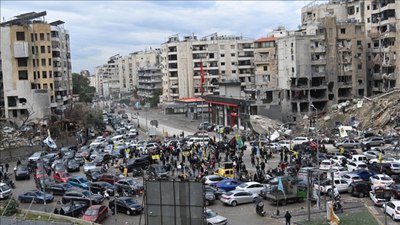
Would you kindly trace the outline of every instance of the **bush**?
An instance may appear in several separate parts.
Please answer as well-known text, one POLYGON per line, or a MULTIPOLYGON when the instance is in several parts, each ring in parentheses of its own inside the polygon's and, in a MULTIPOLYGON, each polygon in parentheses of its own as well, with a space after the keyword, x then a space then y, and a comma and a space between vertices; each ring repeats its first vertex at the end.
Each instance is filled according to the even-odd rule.
POLYGON ((19 205, 18 201, 13 198, 12 198, 2 202, 0 209, 0 217, 1 215, 6 216, 11 216, 17 213, 18 213, 19 209, 19 205))

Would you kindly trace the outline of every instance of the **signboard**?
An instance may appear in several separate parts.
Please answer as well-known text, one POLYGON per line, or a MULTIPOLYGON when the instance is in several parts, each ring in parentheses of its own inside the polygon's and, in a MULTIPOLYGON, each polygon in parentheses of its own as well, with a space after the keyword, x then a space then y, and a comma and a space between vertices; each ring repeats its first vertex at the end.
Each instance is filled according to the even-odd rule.
POLYGON ((149 180, 145 182, 145 190, 146 194, 144 199, 145 205, 145 216, 146 224, 157 225, 203 225, 204 209, 203 185, 201 182, 185 181, 167 181, 149 180))

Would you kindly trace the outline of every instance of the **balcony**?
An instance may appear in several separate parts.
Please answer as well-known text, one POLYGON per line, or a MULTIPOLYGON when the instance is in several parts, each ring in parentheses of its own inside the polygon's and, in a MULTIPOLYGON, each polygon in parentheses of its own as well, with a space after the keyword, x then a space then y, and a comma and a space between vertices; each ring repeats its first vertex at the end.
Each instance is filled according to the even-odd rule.
POLYGON ((316 47, 312 45, 310 51, 312 53, 322 53, 326 52, 326 48, 322 46, 320 46, 316 47))
POLYGON ((25 58, 29 57, 29 53, 28 42, 24 41, 17 41, 15 42, 14 43, 14 57, 17 58, 25 58))
POLYGON ((326 59, 321 59, 317 60, 311 60, 311 65, 322 65, 326 64, 326 59))

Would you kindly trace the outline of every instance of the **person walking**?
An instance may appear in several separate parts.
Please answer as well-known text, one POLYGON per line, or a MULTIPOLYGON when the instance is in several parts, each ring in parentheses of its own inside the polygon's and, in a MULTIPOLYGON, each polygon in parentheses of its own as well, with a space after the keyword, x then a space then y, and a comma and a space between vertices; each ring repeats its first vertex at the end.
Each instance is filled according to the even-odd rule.
POLYGON ((6 172, 8 173, 9 168, 9 164, 7 162, 5 165, 6 172))
POLYGON ((291 215, 288 210, 287 212, 286 210, 286 213, 284 217, 285 217, 286 223, 284 224, 289 225, 292 223, 290 221, 292 216, 291 215))

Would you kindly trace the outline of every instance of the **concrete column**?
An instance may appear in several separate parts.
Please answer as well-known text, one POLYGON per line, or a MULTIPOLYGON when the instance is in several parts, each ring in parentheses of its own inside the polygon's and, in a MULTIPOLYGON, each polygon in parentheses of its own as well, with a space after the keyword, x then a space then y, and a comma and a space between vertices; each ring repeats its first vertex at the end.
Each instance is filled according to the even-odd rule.
POLYGON ((223 125, 226 126, 227 126, 228 122, 227 118, 228 119, 227 107, 225 105, 221 107, 223 107, 223 117, 224 121, 223 125))

